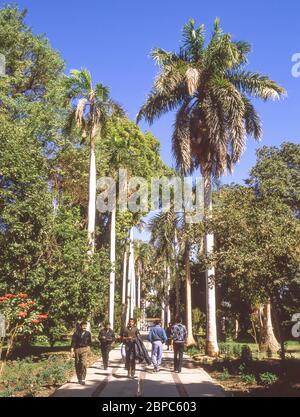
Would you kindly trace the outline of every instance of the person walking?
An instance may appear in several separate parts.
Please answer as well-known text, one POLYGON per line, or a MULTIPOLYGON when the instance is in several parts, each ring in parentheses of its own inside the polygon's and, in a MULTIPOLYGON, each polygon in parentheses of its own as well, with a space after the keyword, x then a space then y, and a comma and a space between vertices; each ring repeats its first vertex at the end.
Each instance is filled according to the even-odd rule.
POLYGON ((167 350, 172 350, 173 343, 172 338, 172 330, 173 324, 170 322, 168 325, 167 329, 166 330, 167 340, 166 345, 167 343, 167 350))
POLYGON ((136 345, 135 347, 137 336, 138 338, 139 333, 138 329, 137 329, 135 320, 132 318, 130 318, 127 327, 123 330, 122 335, 122 339, 125 344, 126 356, 126 368, 128 372, 128 377, 133 378, 135 377, 136 357, 136 345))
POLYGON ((115 341, 115 336, 113 331, 110 327, 110 324, 111 323, 107 322, 103 325, 105 326, 100 330, 98 338, 99 342, 100 340, 100 345, 102 357, 103 362, 104 370, 107 370, 109 363, 109 351, 110 353, 112 343, 115 341))
POLYGON ((150 330, 148 337, 148 340, 151 342, 152 346, 152 352, 151 357, 154 368, 154 372, 159 372, 162 359, 163 349, 163 343, 167 342, 167 336, 165 330, 161 327, 161 323, 158 319, 150 330))
POLYGON ((176 322, 172 329, 173 348, 174 350, 174 372, 180 373, 181 371, 183 358, 184 346, 187 336, 187 331, 186 327, 182 324, 182 322, 181 318, 177 317, 176 322))
POLYGON ((87 357, 90 351, 91 341, 92 343, 91 337, 91 333, 87 329, 87 322, 82 322, 74 333, 72 337, 71 348, 71 356, 74 357, 75 355, 75 369, 79 384, 85 385, 86 374, 87 370, 87 357))

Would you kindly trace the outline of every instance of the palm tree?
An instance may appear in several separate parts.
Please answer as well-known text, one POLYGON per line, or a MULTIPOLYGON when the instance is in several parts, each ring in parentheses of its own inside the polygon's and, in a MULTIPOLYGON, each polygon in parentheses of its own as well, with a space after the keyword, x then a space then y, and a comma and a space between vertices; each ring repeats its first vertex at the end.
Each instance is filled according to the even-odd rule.
POLYGON ((95 147, 96 137, 100 138, 105 134, 105 130, 109 117, 115 114, 123 116, 124 112, 120 105, 111 99, 109 93, 109 88, 100 83, 93 86, 90 72, 86 69, 79 70, 72 70, 70 75, 66 81, 68 94, 68 98, 71 102, 72 110, 68 116, 67 130, 72 130, 74 123, 82 135, 82 143, 88 140, 90 148, 89 177, 88 223, 88 242, 89 248, 88 252, 90 255, 94 253, 95 245, 96 198, 96 160, 95 147))
MULTIPOLYGON (((265 100, 279 98, 285 90, 265 75, 246 71, 247 56, 251 49, 249 43, 233 41, 230 34, 224 33, 220 27, 219 20, 215 20, 212 37, 206 44, 204 26, 196 27, 192 18, 183 28, 183 44, 178 53, 170 52, 157 48, 152 51, 152 57, 159 66, 159 73, 155 81, 154 86, 137 117, 137 122, 143 118, 151 124, 157 118, 170 111, 176 111, 176 115, 172 140, 172 146, 177 165, 186 173, 191 172, 199 166, 204 180, 204 203, 207 220, 212 212, 212 177, 219 177, 228 170, 232 171, 234 164, 238 162, 245 147, 246 136, 250 135, 258 140, 262 133, 260 118, 251 101, 251 97, 265 100)), ((207 354, 214 357, 218 352, 216 322, 214 266, 212 262, 206 269, 207 297, 207 354)), ((213 252, 214 236, 207 230, 205 234, 205 252, 209 261, 213 252)))
MULTIPOLYGON (((179 315, 180 308, 179 289, 178 261, 177 258, 178 255, 176 246, 178 245, 177 233, 178 223, 178 218, 172 208, 169 212, 161 212, 153 216, 148 223, 148 227, 151 232, 150 244, 154 245, 159 258, 165 259, 166 263, 166 270, 165 270, 167 281, 167 287, 169 288, 170 269, 173 262, 175 265, 175 278, 176 300, 176 305, 175 307, 176 315, 179 315)), ((170 300, 166 300, 165 305, 168 306, 170 300)))

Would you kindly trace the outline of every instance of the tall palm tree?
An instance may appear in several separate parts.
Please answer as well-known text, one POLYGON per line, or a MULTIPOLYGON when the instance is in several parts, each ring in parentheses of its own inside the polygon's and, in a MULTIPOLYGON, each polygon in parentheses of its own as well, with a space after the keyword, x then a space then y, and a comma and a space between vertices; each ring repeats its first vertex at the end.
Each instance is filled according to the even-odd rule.
MULTIPOLYGON (((172 264, 175 264, 175 278, 176 300, 175 312, 178 316, 180 308, 179 291, 179 276, 177 268, 178 263, 177 260, 178 252, 176 247, 178 244, 177 234, 178 224, 178 218, 172 208, 169 212, 161 212, 153 216, 148 223, 148 227, 151 232, 150 244, 154 245, 159 256, 161 258, 165 259, 166 263, 166 276, 169 277, 172 264)), ((168 305, 169 301, 167 299, 165 305, 168 305)))
MULTIPOLYGON (((204 26, 196 27, 192 18, 183 28, 183 43, 178 53, 170 52, 157 48, 152 51, 152 56, 159 67, 159 73, 155 80, 153 88, 137 117, 137 122, 143 118, 151 124, 157 118, 170 111, 176 111, 172 143, 173 152, 178 166, 187 174, 199 166, 204 180, 204 203, 207 218, 212 214, 212 177, 218 177, 228 170, 232 171, 234 164, 238 162, 244 149, 247 134, 259 139, 262 133, 260 118, 251 101, 251 97, 265 100, 279 98, 285 90, 268 77, 252 72, 246 71, 247 56, 251 49, 249 43, 233 41, 231 35, 222 31, 218 19, 215 20, 212 38, 206 44, 204 26)), ((216 322, 214 266, 211 262, 206 271, 207 295, 207 353, 213 357, 218 353, 216 322)), ((205 250, 207 258, 211 259, 214 243, 214 235, 207 230, 205 236, 205 250)))
POLYGON ((88 212, 88 242, 89 248, 88 253, 93 255, 95 247, 95 230, 96 208, 96 161, 95 146, 96 138, 104 135, 108 119, 114 114, 123 115, 124 112, 120 105, 111 99, 109 93, 109 88, 100 83, 98 83, 93 86, 91 74, 86 68, 79 70, 72 70, 70 75, 66 81, 68 94, 68 98, 71 102, 72 110, 69 115, 68 119, 67 130, 72 130, 74 123, 82 135, 82 142, 89 141, 90 151, 89 174, 89 189, 88 212))

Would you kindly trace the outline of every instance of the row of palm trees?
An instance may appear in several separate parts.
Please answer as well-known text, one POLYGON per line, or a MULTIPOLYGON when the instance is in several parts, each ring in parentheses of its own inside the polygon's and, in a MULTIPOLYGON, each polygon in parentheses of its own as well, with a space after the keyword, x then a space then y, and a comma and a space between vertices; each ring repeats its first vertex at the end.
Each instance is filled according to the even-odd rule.
MULTIPOLYGON (((150 124, 167 112, 175 112, 175 119, 172 137, 172 149, 178 170, 184 174, 190 174, 199 169, 204 181, 204 202, 206 219, 212 215, 212 179, 219 177, 228 171, 232 172, 233 167, 239 160, 244 150, 247 135, 260 139, 262 132, 260 118, 251 101, 252 97, 264 100, 279 98, 285 90, 268 77, 252 72, 246 71, 247 57, 251 49, 249 43, 233 41, 229 34, 222 31, 219 20, 215 19, 212 37, 207 42, 204 25, 197 27, 192 19, 183 27, 183 42, 178 52, 168 52, 158 47, 152 51, 152 57, 159 68, 153 87, 137 116, 137 123, 144 119, 150 124)), ((90 73, 86 70, 72 72, 68 79, 69 95, 72 106, 70 117, 70 127, 75 122, 84 142, 88 139, 90 148, 88 222, 89 255, 93 255, 95 244, 96 192, 96 167, 95 140, 103 137, 108 118, 114 114, 118 117, 124 117, 124 110, 110 98, 108 88, 98 83, 93 88, 90 73)), ((206 271, 207 313, 207 354, 211 356, 217 355, 218 349, 216 325, 215 274, 215 265, 211 261, 206 271)), ((204 240, 204 248, 207 259, 211 258, 214 246, 214 235, 206 230, 204 240)), ((114 299, 115 275, 113 270, 110 276, 110 321, 114 316, 114 299)), ((186 265, 188 317, 188 326, 191 330, 191 319, 189 265, 187 260, 186 265)), ((115 213, 111 218, 111 262, 115 263, 115 213)), ((172 255, 167 249, 164 255, 167 266, 172 255)), ((189 259, 189 241, 185 243, 186 259, 189 259)), ((178 285, 176 285, 177 301, 178 302, 178 285)), ((153 235, 153 243, 159 238, 153 235)), ((176 235, 172 241, 176 244, 176 235)))

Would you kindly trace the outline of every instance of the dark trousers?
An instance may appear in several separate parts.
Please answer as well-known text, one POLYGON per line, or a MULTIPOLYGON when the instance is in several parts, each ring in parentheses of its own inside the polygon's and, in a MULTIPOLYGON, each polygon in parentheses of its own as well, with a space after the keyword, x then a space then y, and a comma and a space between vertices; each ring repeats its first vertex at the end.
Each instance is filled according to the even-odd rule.
POLYGON ((129 374, 133 376, 135 373, 136 354, 135 349, 135 342, 127 342, 126 345, 126 368, 129 374))
POLYGON ((101 344, 101 351, 102 357, 104 368, 106 368, 108 367, 109 359, 109 353, 111 349, 111 345, 109 344, 101 344))
POLYGON ((175 343, 175 341, 173 345, 174 353, 174 370, 177 371, 181 372, 182 364, 183 360, 184 344, 185 343, 175 343))
POLYGON ((82 347, 84 348, 79 348, 75 349, 75 367, 78 380, 79 381, 84 381, 86 377, 87 369, 87 358, 89 350, 89 348, 87 347, 82 347))

